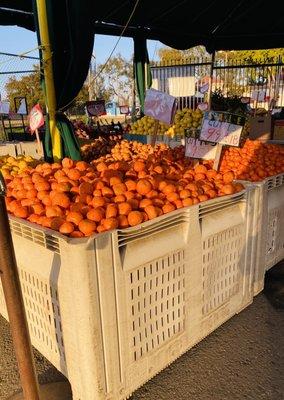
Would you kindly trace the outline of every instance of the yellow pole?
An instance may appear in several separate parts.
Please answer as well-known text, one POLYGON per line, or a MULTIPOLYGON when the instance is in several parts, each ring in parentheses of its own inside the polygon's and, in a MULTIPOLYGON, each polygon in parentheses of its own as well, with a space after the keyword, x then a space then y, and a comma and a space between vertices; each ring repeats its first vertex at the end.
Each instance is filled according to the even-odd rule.
POLYGON ((53 75, 52 58, 52 53, 50 45, 49 33, 47 20, 46 1, 44 0, 37 0, 37 7, 39 28, 42 48, 43 65, 45 82, 46 98, 49 116, 49 125, 51 137, 52 146, 52 150, 53 156, 55 161, 62 158, 62 150, 61 146, 60 133, 56 125, 56 120, 55 116, 56 110, 56 99, 55 92, 53 75))

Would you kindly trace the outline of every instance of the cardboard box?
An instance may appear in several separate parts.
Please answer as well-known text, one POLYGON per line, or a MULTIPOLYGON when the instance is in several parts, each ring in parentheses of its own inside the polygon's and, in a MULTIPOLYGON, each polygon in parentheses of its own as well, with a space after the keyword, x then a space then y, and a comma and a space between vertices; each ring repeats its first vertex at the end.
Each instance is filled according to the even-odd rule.
POLYGON ((256 140, 260 140, 265 142, 271 139, 272 135, 271 133, 272 129, 272 118, 270 114, 269 114, 262 116, 258 115, 256 116, 250 117, 249 121, 250 131, 249 135, 249 139, 256 140))
POLYGON ((273 139, 276 140, 284 140, 284 120, 275 120, 274 124, 273 139))

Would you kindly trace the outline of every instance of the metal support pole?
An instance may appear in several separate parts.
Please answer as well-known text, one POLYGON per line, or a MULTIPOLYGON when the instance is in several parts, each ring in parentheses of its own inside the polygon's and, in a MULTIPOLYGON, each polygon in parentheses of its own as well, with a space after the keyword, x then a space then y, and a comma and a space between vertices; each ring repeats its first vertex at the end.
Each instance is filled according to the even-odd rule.
POLYGON ((92 90, 92 62, 90 62, 88 74, 88 91, 89 101, 91 101, 93 97, 92 90))
POLYGON ((42 49, 43 64, 47 104, 49 116, 49 123, 52 145, 53 156, 55 161, 62 158, 62 151, 61 144, 60 133, 56 125, 56 99, 54 83, 52 60, 52 54, 49 35, 46 4, 46 0, 36 0, 37 6, 39 27, 42 49))
POLYGON ((17 359, 21 383, 23 391, 10 398, 12 400, 72 400, 71 388, 68 382, 60 382, 44 385, 39 388, 34 363, 32 350, 24 306, 23 299, 17 267, 15 255, 9 223, 5 202, 5 185, 3 177, 0 171, 0 273, 6 305, 8 313, 15 354, 17 359))
POLYGON ((20 376, 25 400, 39 400, 39 389, 34 365, 31 345, 26 318, 18 273, 10 228, 5 202, 5 187, 4 180, 0 172, 0 271, 4 294, 10 323, 12 337, 16 356, 18 363, 20 376))
POLYGON ((211 98, 212 94, 213 78, 214 67, 215 59, 215 50, 212 54, 211 64, 210 71, 209 85, 208 92, 208 110, 212 109, 211 108, 211 98))

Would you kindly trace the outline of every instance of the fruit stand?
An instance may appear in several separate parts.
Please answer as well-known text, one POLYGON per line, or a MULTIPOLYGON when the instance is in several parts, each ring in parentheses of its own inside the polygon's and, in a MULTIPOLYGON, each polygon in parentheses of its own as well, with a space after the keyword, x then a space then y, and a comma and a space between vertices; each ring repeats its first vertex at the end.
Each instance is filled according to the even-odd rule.
MULTIPOLYGON (((212 161, 203 161, 193 167, 192 160, 184 158, 184 146, 171 149, 165 144, 149 145, 121 140, 105 155, 89 163, 65 159, 60 163, 49 164, 30 159, 13 173, 13 158, 4 158, 1 165, 6 164, 7 206, 11 214, 10 221, 27 316, 33 345, 65 375, 71 383, 74 399, 124 399, 145 382, 227 320, 251 303, 254 295, 263 288, 265 270, 283 258, 283 245, 280 233, 283 226, 282 199, 278 194, 283 191, 283 173, 270 177, 256 176, 253 155, 256 149, 264 157, 274 160, 268 173, 274 174, 283 170, 283 149, 277 146, 249 141, 241 148, 225 149, 219 172, 212 170, 212 161), (250 165, 243 171, 230 163, 236 156, 235 151, 240 158, 251 157, 250 165), (240 179, 243 184, 234 183, 233 179, 240 179)), ((7 318, 2 290, 0 296, 0 312, 7 318)))
MULTIPOLYGON (((0 165, 7 187, 5 199, 32 344, 70 381, 74 400, 112 400, 125 399, 140 386, 230 318, 248 306, 263 287, 265 271, 277 263, 284 256, 283 229, 284 151, 282 147, 242 138, 237 147, 217 145, 220 150, 216 169, 214 160, 196 160, 185 156, 185 147, 173 142, 171 147, 156 140, 159 136, 184 137, 201 127, 202 111, 185 109, 177 112, 172 126, 154 122, 148 115, 133 124, 131 134, 154 135, 156 144, 131 142, 118 137, 106 139, 99 138, 80 150, 69 123, 59 111, 66 109, 83 85, 92 53, 94 33, 129 34, 135 36, 135 53, 146 46, 146 37, 184 48, 203 42, 210 51, 234 46, 241 49, 240 40, 246 45, 256 49, 263 40, 271 47, 270 36, 262 31, 262 7, 247 16, 253 31, 248 30, 244 41, 242 27, 233 9, 215 3, 197 5, 196 13, 191 12, 192 4, 175 4, 175 17, 169 30, 168 13, 173 5, 166 2, 161 6, 145 1, 141 12, 137 1, 126 26, 121 31, 129 5, 116 2, 96 6, 96 15, 87 2, 72 2, 72 12, 60 2, 50 2, 48 12, 44 1, 39 0, 24 9, 26 16, 18 21, 19 25, 37 30, 40 38, 49 120, 47 132, 50 136, 52 162, 37 161, 31 149, 20 148, 20 157, 1 157, 0 165), (214 34, 210 30, 213 12, 217 19, 214 34), (192 32, 203 32, 199 39, 188 33, 189 22, 192 32), (147 17, 150 13, 155 24, 149 29, 147 17), (61 23, 64 19, 70 22, 64 31, 61 23), (236 35, 224 30, 224 21, 236 35), (109 13, 112 20, 100 24, 109 13), (39 27, 31 20, 34 12, 39 27), (136 10, 135 19, 127 26, 136 10), (193 22, 187 18, 193 14, 193 22)), ((138 94, 143 108, 147 83, 148 55, 141 50, 135 65, 138 94)), ((8 319, 3 291, 0 285, 0 313, 8 319)), ((15 15, 22 13, 20 5, 15 15)), ((273 26, 282 26, 277 20, 273 26)), ((11 8, 9 18, 15 14, 11 8)))

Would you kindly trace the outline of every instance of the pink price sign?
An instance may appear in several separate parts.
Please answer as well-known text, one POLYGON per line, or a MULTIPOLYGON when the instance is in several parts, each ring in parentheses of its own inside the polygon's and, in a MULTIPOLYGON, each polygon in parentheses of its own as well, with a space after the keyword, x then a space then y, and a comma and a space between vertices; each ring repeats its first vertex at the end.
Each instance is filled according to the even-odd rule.
POLYGON ((42 110, 39 104, 36 104, 31 110, 29 116, 29 124, 31 132, 33 133, 39 128, 44 125, 44 118, 42 110))
POLYGON ((144 114, 153 118, 159 121, 161 121, 167 124, 171 124, 176 111, 177 104, 176 102, 176 98, 165 93, 154 89, 148 89, 146 92, 145 102, 144 109, 144 114))

